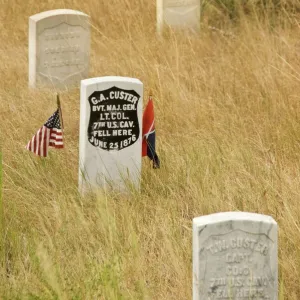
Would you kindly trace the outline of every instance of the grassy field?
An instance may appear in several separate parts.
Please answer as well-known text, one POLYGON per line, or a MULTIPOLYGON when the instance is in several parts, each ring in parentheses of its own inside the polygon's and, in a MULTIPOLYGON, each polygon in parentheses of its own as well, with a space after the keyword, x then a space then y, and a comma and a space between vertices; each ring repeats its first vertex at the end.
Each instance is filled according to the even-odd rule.
MULTIPOLYGON (((281 9, 277 13, 259 13, 254 9, 243 14, 239 9, 238 18, 233 19, 226 8, 205 1, 202 18, 202 31, 200 36, 169 31, 164 39, 158 39, 155 34, 155 1, 137 0, 60 0, 0 0, 0 144, 3 154, 3 208, 4 218, 1 238, 0 299, 167 299, 186 300, 192 297, 192 217, 223 211, 249 211, 273 216, 279 225, 279 264, 280 300, 300 300, 300 52, 299 25, 296 10, 281 9), (83 198, 77 193, 78 164, 79 88, 61 93, 61 97, 65 128, 65 150, 52 150, 48 159, 39 159, 24 148, 31 137, 53 112, 56 106, 55 91, 28 90, 28 16, 54 8, 69 8, 81 10, 91 16, 92 26, 91 68, 90 77, 112 75, 137 77, 144 82, 146 96, 151 88, 154 94, 157 135, 157 148, 163 168, 153 171, 148 160, 143 161, 142 191, 126 196, 109 194, 83 198)), ((290 5, 299 6, 299 2, 291 0, 290 5)))

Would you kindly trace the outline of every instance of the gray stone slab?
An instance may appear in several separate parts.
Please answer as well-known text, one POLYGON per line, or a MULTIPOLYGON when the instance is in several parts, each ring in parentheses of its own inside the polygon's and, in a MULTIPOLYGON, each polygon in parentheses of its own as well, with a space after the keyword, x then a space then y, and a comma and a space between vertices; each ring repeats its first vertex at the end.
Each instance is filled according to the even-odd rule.
POLYGON ((277 239, 277 224, 272 217, 258 214, 241 212, 227 212, 214 214, 193 219, 193 300, 277 300, 278 291, 277 282, 278 276, 277 239))
POLYGON ((199 32, 200 28, 200 11, 201 7, 200 4, 200 0, 157 0, 157 29, 158 33, 162 33, 165 26, 169 26, 176 29, 188 29, 195 32, 199 32))
POLYGON ((90 33, 89 16, 79 11, 64 9, 59 9, 55 10, 47 11, 29 17, 29 87, 44 87, 56 89, 61 89, 80 85, 80 80, 87 78, 89 70, 90 38, 90 33))
POLYGON ((143 84, 139 79, 114 76, 108 76, 106 77, 92 78, 81 81, 80 114, 79 171, 79 191, 83 194, 89 190, 104 189, 113 189, 121 191, 125 191, 128 183, 139 189, 140 183, 142 144, 142 117, 143 95, 143 84))

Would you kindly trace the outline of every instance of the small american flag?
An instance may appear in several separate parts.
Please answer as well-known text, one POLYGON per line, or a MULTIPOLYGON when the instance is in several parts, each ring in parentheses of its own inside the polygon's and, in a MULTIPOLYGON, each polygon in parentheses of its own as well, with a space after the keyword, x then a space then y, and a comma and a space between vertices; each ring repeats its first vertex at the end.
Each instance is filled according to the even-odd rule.
POLYGON ((63 141, 63 134, 61 126, 60 115, 60 109, 58 108, 42 127, 38 131, 28 143, 26 149, 34 153, 39 156, 46 157, 48 153, 48 147, 59 148, 64 148, 63 141))

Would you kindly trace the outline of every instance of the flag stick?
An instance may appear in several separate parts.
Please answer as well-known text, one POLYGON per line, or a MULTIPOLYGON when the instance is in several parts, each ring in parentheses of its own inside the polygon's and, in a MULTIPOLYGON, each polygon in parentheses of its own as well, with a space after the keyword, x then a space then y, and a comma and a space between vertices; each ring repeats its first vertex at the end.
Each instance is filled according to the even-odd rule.
POLYGON ((151 154, 152 158, 151 159, 153 164, 153 168, 156 169, 160 168, 160 164, 159 159, 157 155, 155 150, 153 148, 151 144, 149 143, 147 138, 146 137, 146 142, 148 147, 149 147, 151 154))
POLYGON ((62 134, 63 136, 63 140, 65 139, 64 134, 64 127, 62 115, 61 103, 60 100, 59 93, 57 93, 57 104, 59 112, 59 117, 61 125, 62 134))
POLYGON ((58 92, 57 94, 57 105, 59 109, 60 107, 60 98, 58 92))
POLYGON ((59 111, 59 115, 61 124, 62 132, 64 127, 63 124, 62 113, 61 104, 60 100, 59 93, 57 93, 57 104, 59 111))

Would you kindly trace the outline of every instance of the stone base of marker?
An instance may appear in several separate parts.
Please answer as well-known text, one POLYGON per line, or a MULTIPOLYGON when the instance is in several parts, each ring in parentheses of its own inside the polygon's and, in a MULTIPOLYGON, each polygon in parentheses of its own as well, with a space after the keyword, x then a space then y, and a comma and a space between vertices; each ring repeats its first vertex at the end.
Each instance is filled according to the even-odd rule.
POLYGON ((277 224, 272 217, 258 214, 239 212, 230 212, 226 213, 218 213, 193 219, 193 300, 241 300, 245 299, 266 300, 277 300, 278 290, 277 284, 278 274, 277 243, 277 224))
POLYGON ((140 183, 142 140, 142 117, 143 85, 140 80, 133 78, 111 76, 81 80, 80 115, 79 178, 79 189, 82 194, 88 191, 101 188, 121 191, 125 191, 130 185, 139 190, 140 183))
POLYGON ((81 80, 88 77, 89 65, 90 41, 90 33, 89 16, 79 11, 67 9, 59 9, 55 10, 47 11, 29 17, 29 86, 34 88, 37 87, 57 89, 62 89, 76 86, 79 87, 81 80))

